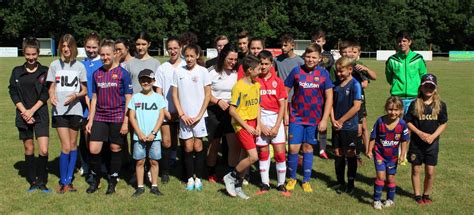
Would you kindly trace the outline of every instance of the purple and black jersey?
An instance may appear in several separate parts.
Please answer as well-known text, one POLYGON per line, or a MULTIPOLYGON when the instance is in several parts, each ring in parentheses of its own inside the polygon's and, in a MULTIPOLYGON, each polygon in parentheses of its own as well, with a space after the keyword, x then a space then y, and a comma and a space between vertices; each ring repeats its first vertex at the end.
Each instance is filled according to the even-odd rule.
POLYGON ((124 117, 125 105, 125 94, 133 94, 133 90, 131 85, 131 81, 129 73, 123 68, 119 66, 109 71, 107 71, 102 67, 97 70, 93 75, 92 93, 97 94, 97 98, 96 111, 94 119, 95 121, 106 122, 112 122, 119 123, 123 122, 124 117))
POLYGON ((409 136, 408 129, 406 122, 401 118, 398 123, 393 130, 388 129, 386 125, 383 121, 383 117, 379 117, 374 125, 371 135, 370 139, 375 141, 375 145, 374 149, 375 153, 375 160, 380 160, 388 162, 396 163, 398 159, 399 151, 399 147, 401 143, 409 140, 409 136))
POLYGON ((291 100, 290 111, 290 122, 298 124, 314 126, 318 125, 322 117, 325 94, 326 89, 330 89, 334 86, 326 69, 318 66, 309 72, 305 65, 302 65, 294 68, 285 80, 285 86, 294 89, 294 93, 291 100))

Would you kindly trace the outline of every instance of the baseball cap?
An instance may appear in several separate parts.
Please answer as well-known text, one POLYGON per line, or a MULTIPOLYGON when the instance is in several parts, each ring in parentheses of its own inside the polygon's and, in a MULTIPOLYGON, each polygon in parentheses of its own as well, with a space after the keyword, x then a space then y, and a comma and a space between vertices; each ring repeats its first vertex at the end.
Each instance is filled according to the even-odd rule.
POLYGON ((153 71, 149 69, 145 69, 141 71, 140 70, 138 77, 139 78, 143 77, 147 77, 153 79, 155 78, 155 75, 153 71))
POLYGON ((429 74, 431 73, 427 74, 426 74, 422 76, 421 81, 421 85, 430 84, 435 85, 433 86, 437 87, 437 77, 433 74, 429 74))

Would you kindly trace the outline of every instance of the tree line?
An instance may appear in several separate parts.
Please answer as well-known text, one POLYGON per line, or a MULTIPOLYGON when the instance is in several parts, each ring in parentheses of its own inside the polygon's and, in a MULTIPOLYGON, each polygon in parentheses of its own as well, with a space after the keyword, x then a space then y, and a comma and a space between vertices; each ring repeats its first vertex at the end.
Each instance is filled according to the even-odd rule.
POLYGON ((121 36, 132 36, 141 31, 149 32, 154 42, 153 48, 162 48, 162 39, 188 31, 196 33, 199 39, 199 45, 206 47, 212 46, 212 42, 217 35, 223 34, 232 39, 242 30, 247 30, 254 36, 266 38, 266 47, 279 47, 279 37, 282 33, 290 32, 298 39, 309 39, 311 32, 321 28, 327 32, 327 49, 337 47, 338 41, 350 39, 360 42, 364 50, 395 49, 395 34, 402 29, 410 30, 414 36, 413 50, 432 50, 436 52, 454 50, 474 50, 474 19, 473 15, 474 1, 468 0, 429 1, 391 0, 367 1, 323 0, 318 1, 306 0, 250 0, 110 0, 104 1, 88 0, 80 1, 58 0, 21 0, 4 1, 0 0, 0 25, 1 33, 0 46, 20 46, 22 38, 28 36, 59 38, 64 33, 74 34, 80 46, 84 37, 92 31, 98 32, 101 37, 114 38, 121 36))

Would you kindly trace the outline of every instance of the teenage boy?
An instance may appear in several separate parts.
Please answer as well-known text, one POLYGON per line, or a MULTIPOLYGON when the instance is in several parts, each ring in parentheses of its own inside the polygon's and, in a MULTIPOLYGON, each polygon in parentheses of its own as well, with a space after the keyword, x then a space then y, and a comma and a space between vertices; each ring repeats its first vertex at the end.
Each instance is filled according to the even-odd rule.
MULTIPOLYGON (((216 49, 218 54, 220 53, 224 46, 228 43, 229 43, 229 39, 224 35, 220 35, 216 37, 214 41, 214 46, 216 49)), ((215 57, 206 61, 205 66, 210 71, 212 70, 211 67, 216 65, 217 63, 217 58, 219 57, 215 57)))
POLYGON ((238 46, 240 50, 240 51, 238 54, 238 59, 241 60, 246 56, 249 54, 249 50, 248 45, 249 45, 250 35, 248 31, 244 30, 237 35, 238 42, 238 46))
POLYGON ((224 182, 226 186, 227 193, 231 196, 238 196, 243 199, 248 199, 249 197, 242 191, 243 178, 245 175, 246 169, 258 160, 258 154, 256 148, 256 136, 260 136, 260 84, 256 81, 261 69, 259 60, 256 56, 248 55, 243 60, 243 66, 245 73, 245 77, 239 80, 233 88, 229 111, 229 112, 232 117, 232 123, 238 140, 242 148, 247 152, 248 156, 240 161, 233 171, 224 176, 224 182))

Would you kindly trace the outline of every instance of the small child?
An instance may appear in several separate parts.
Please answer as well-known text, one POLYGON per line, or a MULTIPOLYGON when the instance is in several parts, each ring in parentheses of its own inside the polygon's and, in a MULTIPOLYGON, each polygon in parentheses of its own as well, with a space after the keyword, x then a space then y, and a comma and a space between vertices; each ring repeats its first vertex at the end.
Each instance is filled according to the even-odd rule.
POLYGON ((285 132, 283 124, 283 119, 285 112, 287 93, 285 90, 283 81, 278 77, 270 72, 273 62, 272 54, 266 50, 262 50, 258 56, 260 60, 261 72, 257 80, 261 86, 260 94, 261 96, 261 129, 262 135, 257 137, 256 141, 259 151, 259 166, 262 184, 258 194, 264 194, 270 190, 269 172, 271 160, 270 158, 269 145, 271 143, 273 147, 277 173, 277 189, 283 196, 289 196, 290 194, 286 189, 284 184, 286 176, 286 150, 285 145, 286 141, 285 132))
POLYGON ((205 152, 203 149, 202 138, 207 136, 207 129, 205 123, 204 117, 207 117, 207 107, 210 100, 211 90, 210 86, 211 82, 209 78, 207 69, 197 64, 201 50, 199 46, 192 44, 188 44, 184 49, 186 66, 179 68, 174 74, 172 86, 172 97, 180 120, 179 131, 179 138, 184 148, 184 160, 186 171, 187 183, 186 190, 190 191, 194 189, 200 191, 203 189, 202 179, 203 175, 205 158, 205 152))
POLYGON ((412 180, 415 196, 415 201, 419 204, 431 204, 432 200, 430 197, 434 181, 435 167, 437 165, 439 146, 439 137, 446 128, 448 119, 447 108, 445 103, 440 98, 437 87, 437 79, 435 75, 431 74, 426 74, 422 76, 417 98, 410 104, 407 114, 405 118, 412 133, 408 153, 409 162, 412 164, 412 180), (424 162, 425 168, 424 190, 422 197, 421 193, 420 174, 424 162))
POLYGON ((348 172, 347 170, 348 181, 347 186, 345 191, 349 194, 352 194, 354 190, 354 183, 357 170, 356 145, 358 130, 358 113, 361 103, 361 87, 359 82, 352 77, 353 65, 354 62, 352 58, 346 57, 341 57, 336 62, 336 74, 339 79, 334 90, 334 103, 331 115, 331 119, 333 127, 332 137, 333 145, 335 149, 335 165, 337 180, 337 185, 333 187, 339 193, 341 188, 345 185, 345 170, 346 160, 347 158, 348 172))
POLYGON ((374 200, 373 207, 379 210, 383 207, 389 207, 394 205, 394 200, 396 188, 395 180, 395 176, 397 169, 397 162, 402 162, 405 157, 409 138, 409 134, 407 126, 404 120, 401 118, 403 114, 403 102, 398 96, 391 96, 386 100, 385 107, 386 115, 379 117, 376 122, 371 133, 369 146, 367 151, 365 153, 370 158, 374 157, 374 160, 376 172, 376 178, 374 188, 374 200), (388 192, 387 193, 387 199, 383 204, 381 199, 385 181, 387 181, 388 192), (398 157, 400 144, 401 144, 401 154, 400 158, 398 157))
POLYGON ((148 156, 150 160, 151 169, 150 167, 152 187, 151 185, 150 193, 156 195, 162 195, 157 186, 158 171, 159 169, 158 162, 161 158, 161 134, 160 130, 164 117, 164 108, 167 106, 163 96, 154 92, 152 87, 155 81, 155 76, 152 70, 144 69, 138 75, 138 79, 142 89, 141 93, 134 94, 128 105, 130 123, 134 130, 133 141, 133 158, 137 161, 136 166, 137 188, 135 192, 132 196, 137 197, 144 193, 144 166, 147 155, 147 148, 149 148, 148 156))
POLYGON ((256 80, 256 79, 260 72, 261 68, 259 60, 256 56, 248 55, 243 58, 243 68, 246 75, 233 86, 229 112, 232 117, 232 124, 236 133, 236 136, 243 150, 247 152, 248 156, 240 161, 233 171, 224 176, 224 181, 227 192, 230 196, 238 196, 243 199, 250 199, 242 190, 243 178, 245 175, 246 169, 258 160, 258 154, 256 148, 256 136, 260 136, 260 85, 256 80))

